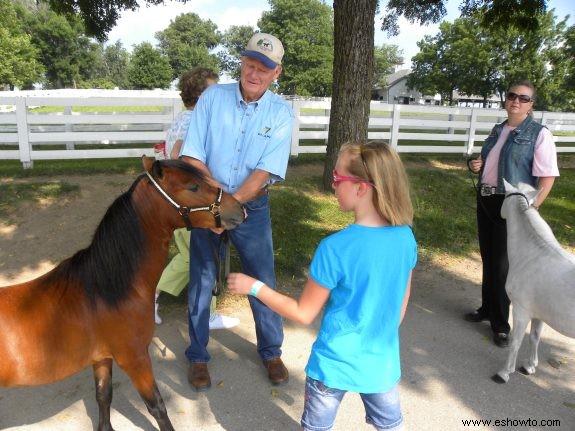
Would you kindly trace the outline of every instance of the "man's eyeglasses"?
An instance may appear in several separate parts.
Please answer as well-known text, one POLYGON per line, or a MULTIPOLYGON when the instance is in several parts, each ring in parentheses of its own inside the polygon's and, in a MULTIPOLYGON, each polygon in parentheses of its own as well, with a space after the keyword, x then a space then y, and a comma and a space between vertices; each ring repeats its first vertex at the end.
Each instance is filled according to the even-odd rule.
POLYGON ((365 183, 370 185, 373 186, 373 184, 369 181, 361 178, 348 176, 340 175, 338 174, 336 170, 333 170, 332 175, 333 173, 333 186, 337 186, 342 182, 347 181, 357 183, 365 183))
POLYGON ((510 101, 514 101, 518 98, 520 103, 528 103, 533 101, 532 97, 527 95, 521 94, 520 95, 513 92, 508 92, 506 98, 506 99, 510 101))

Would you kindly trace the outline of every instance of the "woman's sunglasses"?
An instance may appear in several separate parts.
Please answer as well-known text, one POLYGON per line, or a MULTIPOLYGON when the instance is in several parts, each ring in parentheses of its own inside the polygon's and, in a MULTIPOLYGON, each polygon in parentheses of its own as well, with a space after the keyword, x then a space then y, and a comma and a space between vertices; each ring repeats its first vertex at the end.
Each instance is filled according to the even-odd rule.
POLYGON ((506 99, 510 101, 514 101, 518 98, 520 103, 528 103, 533 101, 533 98, 527 95, 521 94, 520 95, 513 92, 508 92, 506 98, 506 99))
POLYGON ((342 182, 347 181, 357 183, 365 183, 373 186, 373 184, 369 181, 361 178, 348 176, 340 175, 338 174, 336 170, 333 170, 332 175, 333 173, 333 186, 337 186, 342 182))

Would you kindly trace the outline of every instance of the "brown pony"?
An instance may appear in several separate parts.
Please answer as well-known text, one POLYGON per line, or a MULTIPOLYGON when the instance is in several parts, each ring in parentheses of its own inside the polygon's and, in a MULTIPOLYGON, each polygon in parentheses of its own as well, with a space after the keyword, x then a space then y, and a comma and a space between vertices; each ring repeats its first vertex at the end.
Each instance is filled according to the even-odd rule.
POLYGON ((234 228, 244 220, 244 209, 232 196, 209 184, 199 171, 184 162, 173 160, 159 161, 143 158, 145 173, 139 176, 129 190, 112 203, 96 230, 91 244, 37 279, 21 284, 0 288, 0 386, 23 386, 44 384, 63 379, 91 364, 94 373, 99 414, 98 431, 111 431, 110 408, 112 397, 112 360, 126 372, 144 401, 149 412, 156 420, 161 431, 174 430, 155 380, 148 348, 154 333, 154 300, 155 290, 168 256, 169 243, 174 229, 183 226, 207 228, 217 227, 234 228))

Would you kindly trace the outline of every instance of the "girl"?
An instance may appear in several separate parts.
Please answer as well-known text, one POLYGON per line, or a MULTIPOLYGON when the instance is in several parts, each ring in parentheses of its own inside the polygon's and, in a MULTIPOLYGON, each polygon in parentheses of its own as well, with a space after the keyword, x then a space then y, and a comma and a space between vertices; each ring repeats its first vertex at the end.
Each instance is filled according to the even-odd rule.
POLYGON ((406 173, 398 154, 385 143, 366 144, 348 143, 341 148, 333 174, 333 186, 341 211, 354 213, 354 223, 321 241, 313 257, 309 271, 309 278, 299 299, 294 299, 281 294, 259 281, 240 273, 231 273, 228 278, 228 289, 235 294, 251 294, 282 316, 304 324, 311 324, 325 304, 321 326, 306 368, 305 404, 301 424, 303 429, 319 431, 332 429, 339 404, 347 391, 359 392, 364 403, 367 421, 377 429, 393 430, 401 429, 403 420, 399 405, 398 384, 400 376, 399 327, 404 315, 410 294, 411 275, 417 259, 416 242, 411 229, 413 213, 406 173))

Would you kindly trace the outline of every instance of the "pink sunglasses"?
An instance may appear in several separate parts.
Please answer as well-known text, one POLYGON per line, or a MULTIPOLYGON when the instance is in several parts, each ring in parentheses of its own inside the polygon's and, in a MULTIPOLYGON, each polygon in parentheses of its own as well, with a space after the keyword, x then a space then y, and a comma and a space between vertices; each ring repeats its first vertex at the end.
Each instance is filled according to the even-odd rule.
POLYGON ((369 181, 361 178, 348 176, 340 175, 339 175, 335 169, 332 173, 333 177, 333 183, 332 183, 335 187, 339 185, 339 183, 346 181, 357 183, 364 183, 373 186, 373 184, 369 181))

